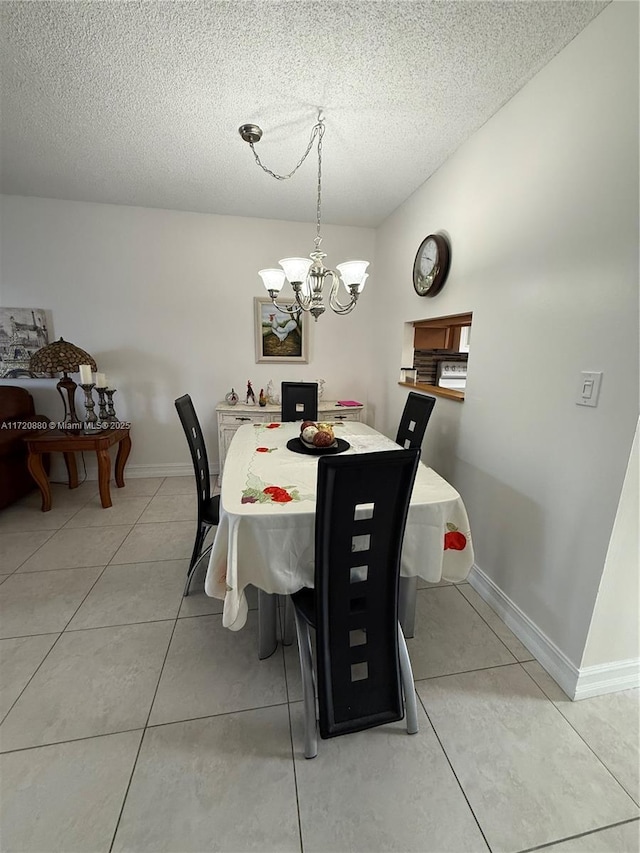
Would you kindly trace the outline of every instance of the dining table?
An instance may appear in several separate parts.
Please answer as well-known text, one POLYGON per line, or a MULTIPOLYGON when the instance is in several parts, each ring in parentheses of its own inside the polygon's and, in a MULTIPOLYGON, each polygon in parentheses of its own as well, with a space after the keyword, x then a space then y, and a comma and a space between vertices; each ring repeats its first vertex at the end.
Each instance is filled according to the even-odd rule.
MULTIPOLYGON (((314 586, 314 540, 317 464, 321 454, 312 452, 294 452, 287 444, 299 445, 300 422, 274 422, 242 425, 235 433, 227 454, 221 486, 220 517, 212 547, 205 582, 206 595, 224 600, 222 623, 227 628, 236 632, 245 625, 248 613, 246 590, 250 584, 259 592, 259 658, 268 657, 277 647, 277 595, 288 596, 302 588, 314 586)), ((436 584, 442 580, 458 582, 465 580, 473 564, 473 549, 467 513, 459 493, 438 473, 421 462, 418 467, 411 498, 402 550, 399 607, 400 621, 406 636, 413 636, 417 578, 436 584)), ((345 420, 332 425, 345 455, 401 449, 395 442, 365 423, 345 420)))

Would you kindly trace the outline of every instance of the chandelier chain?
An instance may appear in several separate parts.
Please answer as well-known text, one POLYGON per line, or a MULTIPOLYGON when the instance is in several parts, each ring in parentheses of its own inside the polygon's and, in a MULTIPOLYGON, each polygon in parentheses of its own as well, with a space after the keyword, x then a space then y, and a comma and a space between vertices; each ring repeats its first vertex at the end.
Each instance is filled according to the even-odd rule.
POLYGON ((312 148, 315 140, 318 135, 322 136, 324 132, 324 120, 319 112, 317 122, 312 129, 307 147, 303 155, 292 171, 285 175, 281 175, 274 172, 264 165, 255 149, 254 142, 250 141, 250 146, 257 164, 268 174, 277 180, 283 181, 292 177, 297 171, 306 159, 312 148))
POLYGON ((321 189, 322 167, 322 143, 325 127, 322 119, 319 116, 319 125, 317 149, 318 151, 318 169, 317 198, 316 213, 317 221, 316 236, 314 240, 316 252, 320 250, 320 245, 322 240, 321 233, 321 189))

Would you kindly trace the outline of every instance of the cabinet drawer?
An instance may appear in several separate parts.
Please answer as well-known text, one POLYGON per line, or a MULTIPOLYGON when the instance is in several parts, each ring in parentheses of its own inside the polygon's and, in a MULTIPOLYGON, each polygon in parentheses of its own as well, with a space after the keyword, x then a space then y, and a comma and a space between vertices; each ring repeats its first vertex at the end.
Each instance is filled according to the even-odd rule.
POLYGON ((326 415, 327 420, 336 421, 360 421, 360 411, 356 412, 342 413, 337 414, 335 413, 331 413, 326 415))
POLYGON ((333 421, 337 422, 346 421, 361 421, 362 408, 334 408, 327 410, 320 409, 318 413, 318 421, 325 421, 329 422, 333 421))
POLYGON ((253 413, 237 412, 239 413, 218 413, 219 423, 222 425, 227 425, 240 426, 247 423, 260 423, 270 420, 262 413, 257 412, 253 413))

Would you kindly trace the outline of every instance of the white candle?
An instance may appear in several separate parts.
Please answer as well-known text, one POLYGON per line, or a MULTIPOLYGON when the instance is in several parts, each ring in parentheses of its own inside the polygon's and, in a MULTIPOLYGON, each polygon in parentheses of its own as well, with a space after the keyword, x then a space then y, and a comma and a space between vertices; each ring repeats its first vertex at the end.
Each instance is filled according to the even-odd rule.
POLYGON ((98 372, 97 374, 96 372, 96 385, 98 388, 102 388, 106 387, 106 375, 103 373, 98 372))
POLYGON ((79 365, 80 376, 81 384, 92 384, 92 374, 90 365, 79 365))

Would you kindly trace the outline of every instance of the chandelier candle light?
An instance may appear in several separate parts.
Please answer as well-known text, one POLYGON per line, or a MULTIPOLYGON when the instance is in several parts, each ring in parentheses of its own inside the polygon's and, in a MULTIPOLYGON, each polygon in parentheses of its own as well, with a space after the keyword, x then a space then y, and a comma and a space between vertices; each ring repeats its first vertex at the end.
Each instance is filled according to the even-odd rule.
POLYGON ((330 281, 329 294, 329 306, 336 314, 346 314, 352 311, 366 283, 369 261, 355 260, 336 265, 339 274, 323 266, 323 261, 326 255, 320 248, 322 240, 321 229, 322 142, 325 130, 324 120, 320 111, 317 122, 312 129, 307 149, 295 168, 287 175, 277 175, 263 165, 254 147, 262 136, 262 131, 257 125, 247 124, 240 126, 239 132, 243 140, 249 143, 257 164, 268 174, 278 180, 285 180, 292 177, 305 160, 317 139, 318 166, 315 249, 310 254, 310 258, 286 258, 279 261, 281 269, 263 269, 258 272, 275 307, 293 316, 299 316, 301 311, 310 312, 316 320, 326 309, 323 299, 323 286, 330 281), (286 280, 290 281, 296 301, 286 306, 278 304, 277 300, 286 280), (341 278, 349 300, 343 304, 337 297, 341 278))

